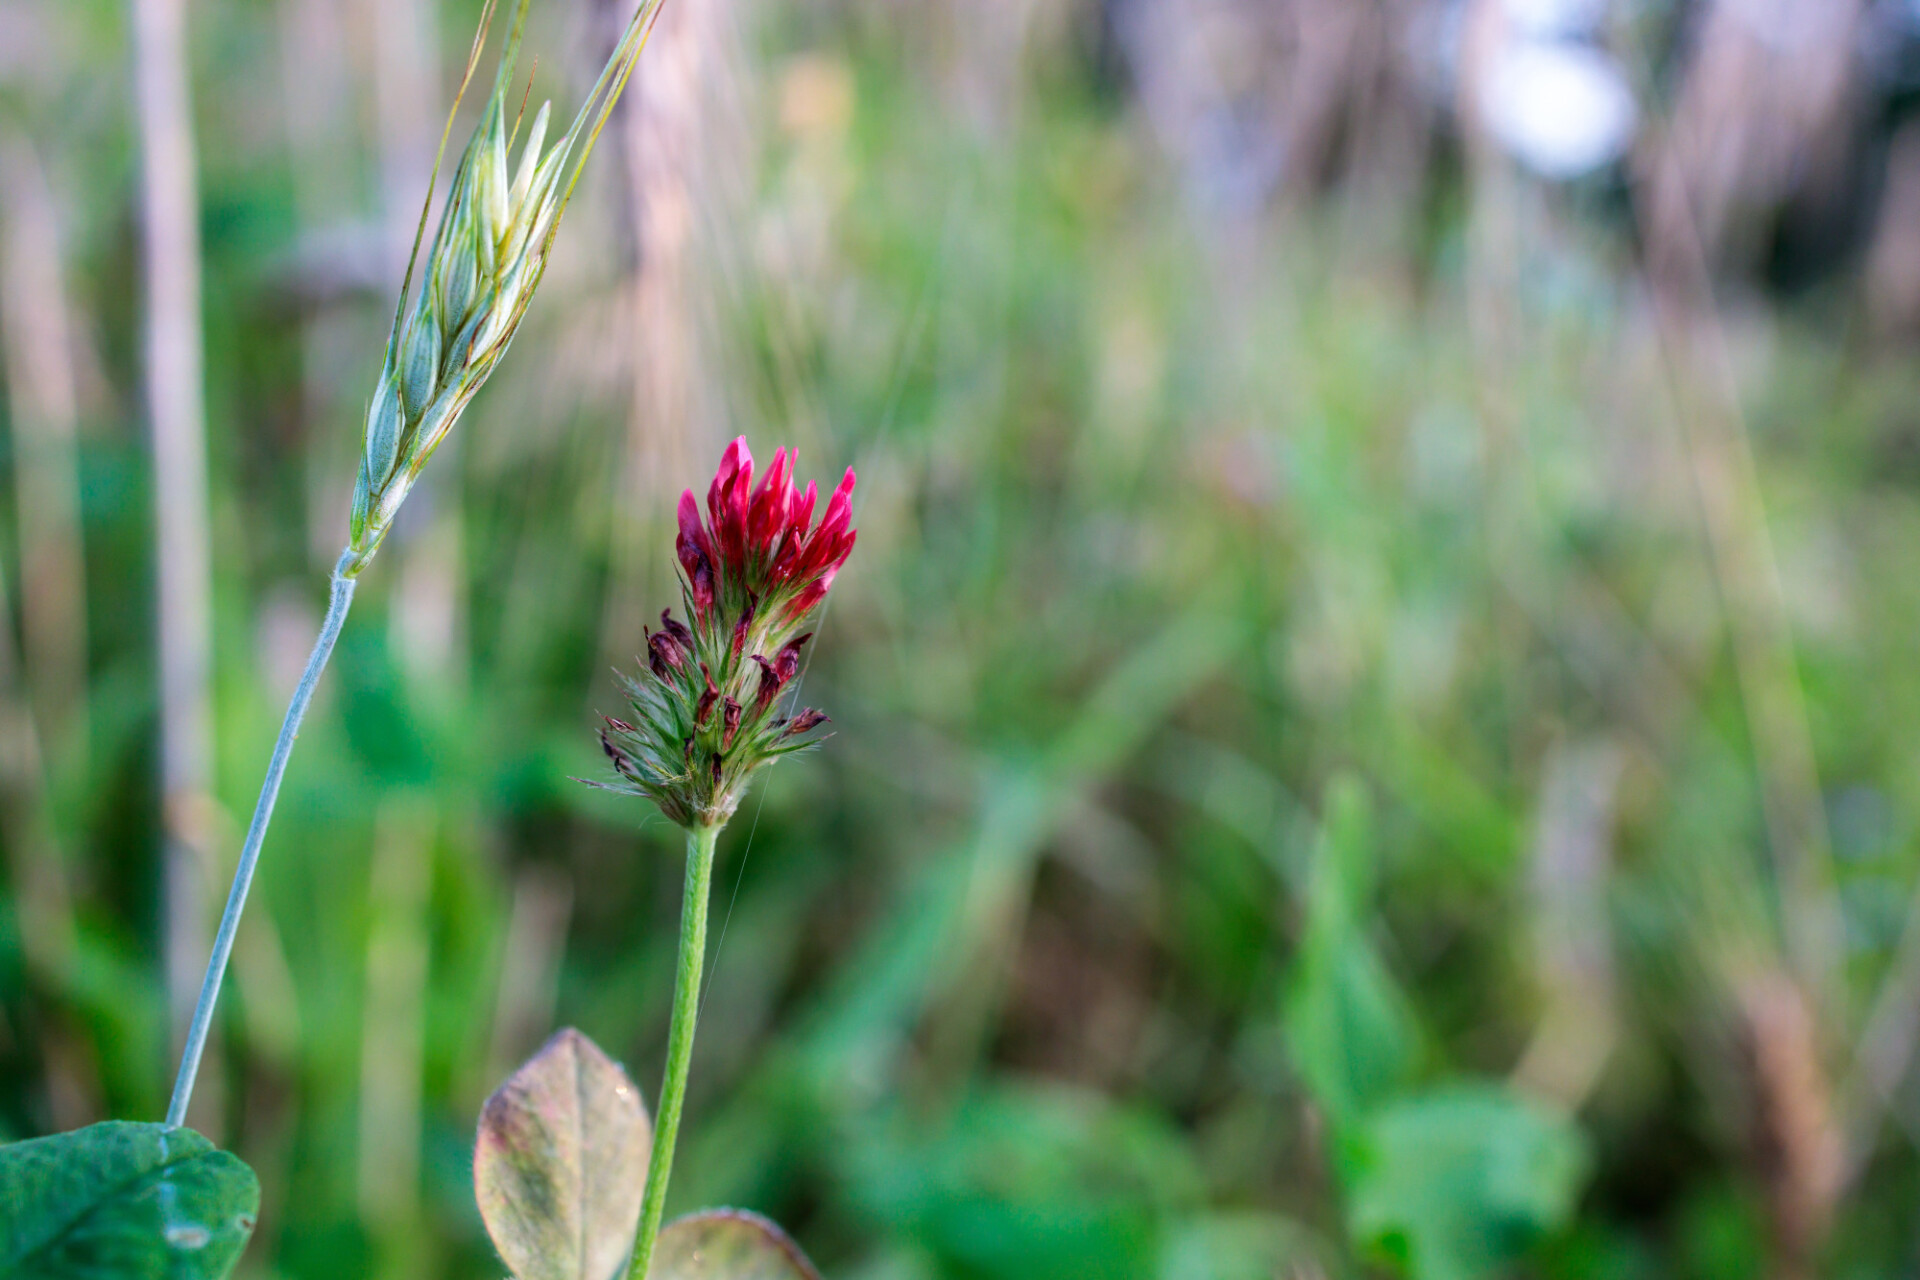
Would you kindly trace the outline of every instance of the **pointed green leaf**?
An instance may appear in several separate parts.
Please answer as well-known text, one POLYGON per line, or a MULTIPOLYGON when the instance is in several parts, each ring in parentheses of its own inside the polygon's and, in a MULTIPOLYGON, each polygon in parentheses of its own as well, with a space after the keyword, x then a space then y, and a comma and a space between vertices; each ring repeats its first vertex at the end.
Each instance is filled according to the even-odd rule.
POLYGON ((475 1185, 481 1215, 501 1256, 519 1280, 606 1280, 621 1268, 632 1244, 648 1163, 652 1129, 637 1089, 624 1072, 583 1034, 570 1028, 560 1031, 495 1093, 483 1109, 475 1154, 475 1185))
POLYGON ((1347 1125, 1409 1083, 1419 1054, 1418 1028, 1405 996, 1378 955, 1367 930, 1374 879, 1368 800, 1358 784, 1342 778, 1329 786, 1320 838, 1316 845, 1306 903, 1306 924, 1285 1000, 1284 1022, 1294 1066, 1319 1106, 1336 1127, 1347 1125))
POLYGON ((0 1274, 18 1280, 221 1280, 231 1272, 252 1232, 259 1203, 258 1182, 246 1164, 193 1131, 156 1124, 105 1122, 77 1131, 0 1147, 0 1274))
POLYGON ((771 1221, 745 1210, 716 1209, 693 1214, 668 1224, 659 1234, 648 1280, 821 1280, 818 1272, 793 1241, 771 1221))

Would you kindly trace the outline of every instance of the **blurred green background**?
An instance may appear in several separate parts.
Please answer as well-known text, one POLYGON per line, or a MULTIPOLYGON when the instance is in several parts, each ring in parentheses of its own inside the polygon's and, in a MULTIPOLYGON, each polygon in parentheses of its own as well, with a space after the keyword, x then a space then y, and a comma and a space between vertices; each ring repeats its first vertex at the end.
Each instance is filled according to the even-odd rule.
MULTIPOLYGON (((596 792, 595 715, 673 588, 670 507, 732 437, 799 446, 803 478, 857 467, 859 545, 825 614, 803 696, 835 717, 825 750, 772 769, 721 844, 709 989, 671 1209, 735 1202, 771 1213, 842 1280, 1908 1276, 1920 1269, 1920 661, 1920 17, 1879 0, 672 0, 600 148, 515 350, 436 461, 371 570, 289 772, 192 1119, 258 1169, 266 1194, 246 1277, 497 1277, 467 1180, 481 1101, 555 1026, 578 1025, 656 1090, 682 874, 676 834, 633 802, 596 792)), ((0 574, 0 1138, 162 1114, 181 1026, 272 738, 319 618, 403 255, 478 6, 473 0, 192 0, 185 7, 190 140, 135 91, 167 55, 133 20, 169 0, 0 0, 0 574), (144 329, 196 277, 202 286, 205 396, 153 377, 144 329), (156 422, 205 441, 205 489, 154 467, 156 422), (198 177, 178 236, 144 176, 198 177), (187 657, 162 680, 162 617, 187 657)), ((538 0, 535 88, 571 111, 628 12, 626 0, 538 0)))

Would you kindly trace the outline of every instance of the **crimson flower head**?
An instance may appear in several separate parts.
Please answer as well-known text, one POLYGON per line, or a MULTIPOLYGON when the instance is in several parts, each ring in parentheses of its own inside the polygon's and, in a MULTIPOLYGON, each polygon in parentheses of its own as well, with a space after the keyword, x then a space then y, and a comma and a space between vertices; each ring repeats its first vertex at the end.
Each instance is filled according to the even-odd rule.
POLYGON ((795 625, 821 601, 853 548, 856 535, 850 524, 855 474, 850 467, 829 499, 819 524, 809 528, 817 499, 817 487, 810 481, 803 493, 792 481, 795 451, 778 448, 757 489, 753 484, 754 460, 743 436, 729 444, 707 493, 705 521, 692 490, 684 491, 679 503, 676 550, 687 585, 690 612, 701 621, 717 610, 743 610, 795 625))
POLYGON ((663 611, 660 631, 647 633, 645 668, 636 678, 622 677, 635 720, 608 718, 600 740, 619 780, 608 788, 646 796, 682 827, 721 825, 733 814, 753 771, 769 760, 816 745, 806 735, 827 720, 817 709, 783 707, 800 671, 803 647, 812 635, 799 629, 825 596, 857 537, 850 523, 854 472, 849 468, 814 525, 817 490, 811 482, 803 492, 793 483, 794 450, 778 449, 757 488, 753 483, 754 461, 743 437, 726 448, 702 510, 690 489, 679 499, 676 547, 688 624, 663 611))

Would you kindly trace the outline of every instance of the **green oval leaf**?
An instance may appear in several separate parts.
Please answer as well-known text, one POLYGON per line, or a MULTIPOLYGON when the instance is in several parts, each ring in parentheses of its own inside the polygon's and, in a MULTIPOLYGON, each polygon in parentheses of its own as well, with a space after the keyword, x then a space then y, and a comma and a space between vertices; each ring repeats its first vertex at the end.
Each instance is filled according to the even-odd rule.
POLYGON ((682 1217, 664 1227, 657 1240, 648 1280, 820 1280, 819 1273, 795 1243, 771 1221, 742 1209, 714 1209, 682 1217))
POLYGON ((20 1280, 219 1280, 230 1274, 253 1230, 259 1202, 258 1180, 244 1163, 191 1130, 156 1124, 106 1122, 72 1132, 0 1147, 0 1274, 20 1280))
POLYGON ((652 1129, 636 1086, 590 1039, 572 1028, 561 1030, 496 1092, 483 1109, 475 1154, 475 1186, 481 1215, 501 1257, 520 1280, 606 1280, 621 1268, 632 1244, 648 1163, 652 1129))

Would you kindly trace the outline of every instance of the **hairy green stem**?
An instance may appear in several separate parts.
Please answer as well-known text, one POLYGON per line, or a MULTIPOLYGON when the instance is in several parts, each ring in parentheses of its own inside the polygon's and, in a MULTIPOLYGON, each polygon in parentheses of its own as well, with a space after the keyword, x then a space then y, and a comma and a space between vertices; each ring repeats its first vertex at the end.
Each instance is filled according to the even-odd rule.
POLYGON ((349 611, 356 581, 351 574, 353 552, 344 553, 333 572, 329 607, 319 635, 287 711, 246 836, 187 1037, 166 1121, 169 1126, 183 1125, 211 1024, 213 1013, 262 846, 293 745, 320 676, 327 663, 349 611))
POLYGON ((628 1276, 630 1280, 646 1280, 663 1212, 692 1051, 704 960, 710 879, 719 826, 707 826, 688 829, 687 864, 675 989, 665 1069, 639 1225, 628 1276))

